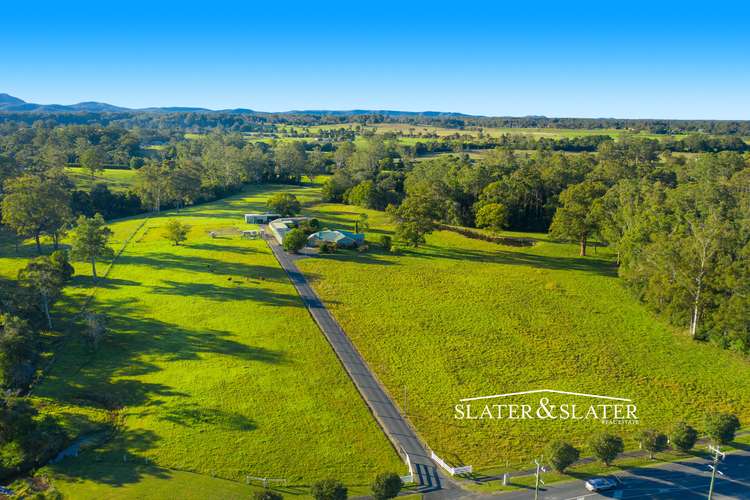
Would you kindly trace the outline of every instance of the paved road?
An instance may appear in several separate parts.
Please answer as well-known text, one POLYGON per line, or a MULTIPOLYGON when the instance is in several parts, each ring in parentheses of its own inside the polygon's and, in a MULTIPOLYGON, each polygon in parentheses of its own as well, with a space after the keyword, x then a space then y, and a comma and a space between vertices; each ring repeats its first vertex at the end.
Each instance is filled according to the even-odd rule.
MULTIPOLYGON (((583 480, 550 485, 540 493, 540 500, 577 500, 616 499, 629 500, 634 499, 683 500, 706 499, 710 478, 710 472, 707 467, 708 461, 701 459, 662 464, 658 466, 637 468, 616 474, 623 482, 624 488, 612 491, 599 493, 588 492, 583 485, 583 480)), ((718 476, 716 480, 713 499, 717 500, 738 499, 750 499, 750 451, 736 451, 726 456, 726 460, 719 464, 719 469, 725 476, 718 476)), ((533 490, 501 494, 500 499, 517 500, 533 498, 533 490)))
POLYGON ((432 491, 431 497, 457 498, 460 494, 457 485, 442 474, 431 460, 427 451, 410 426, 360 355, 350 340, 313 290, 294 262, 294 258, 285 252, 272 237, 267 237, 266 241, 282 267, 286 272, 308 310, 330 344, 379 424, 400 455, 411 463, 415 476, 415 481, 423 485, 422 491, 426 493, 432 491))

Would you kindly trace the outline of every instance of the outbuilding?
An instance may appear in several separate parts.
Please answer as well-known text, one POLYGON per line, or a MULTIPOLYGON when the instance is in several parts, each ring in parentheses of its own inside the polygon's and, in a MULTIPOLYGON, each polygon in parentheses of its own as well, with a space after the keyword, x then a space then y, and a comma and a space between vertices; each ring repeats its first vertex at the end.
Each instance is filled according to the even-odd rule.
POLYGON ((279 218, 268 224, 268 229, 279 244, 283 244, 284 239, 287 233, 293 229, 298 228, 302 222, 309 220, 309 217, 286 217, 284 218, 279 218))
POLYGON ((247 214, 244 214, 245 222, 251 224, 266 224, 271 221, 280 218, 281 216, 280 214, 272 213, 251 213, 247 214))

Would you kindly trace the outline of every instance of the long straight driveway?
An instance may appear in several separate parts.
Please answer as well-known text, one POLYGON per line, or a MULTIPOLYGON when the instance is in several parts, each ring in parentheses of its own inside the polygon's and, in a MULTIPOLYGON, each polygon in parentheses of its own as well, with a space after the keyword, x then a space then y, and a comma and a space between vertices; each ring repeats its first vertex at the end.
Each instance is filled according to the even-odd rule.
POLYGON ((421 442, 340 326, 311 287, 292 259, 268 232, 264 231, 267 242, 281 266, 285 270, 307 309, 325 336, 358 390, 383 430, 403 459, 411 464, 415 479, 427 490, 452 490, 458 487, 451 481, 447 481, 441 475, 421 442))

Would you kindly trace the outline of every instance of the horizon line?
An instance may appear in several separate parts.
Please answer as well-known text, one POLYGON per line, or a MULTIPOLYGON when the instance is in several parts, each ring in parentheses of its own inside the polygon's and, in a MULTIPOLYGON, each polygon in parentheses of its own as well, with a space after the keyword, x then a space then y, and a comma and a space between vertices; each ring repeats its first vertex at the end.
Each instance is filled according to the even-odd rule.
MULTIPOLYGON (((71 107, 83 104, 98 104, 121 108, 121 112, 150 112, 154 110, 174 108, 183 108, 197 112, 216 113, 238 111, 247 111, 260 114, 300 114, 311 113, 328 114, 332 113, 341 114, 353 114, 357 112, 384 113, 390 112, 423 115, 432 113, 473 118, 506 119, 541 118, 546 119, 601 120, 646 121, 699 121, 722 122, 748 122, 750 118, 720 118, 650 117, 646 116, 634 117, 619 117, 615 115, 595 115, 585 116, 544 114, 534 113, 514 115, 510 114, 498 114, 476 113, 468 111, 446 111, 435 109, 415 110, 399 109, 395 107, 353 107, 333 108, 317 107, 270 111, 252 107, 239 106, 224 108, 214 108, 201 105, 153 105, 134 107, 130 105, 111 104, 105 100, 85 100, 66 104, 56 103, 42 103, 25 100, 5 91, 0 94, 21 100, 26 104, 42 106, 52 106, 71 107)), ((32 113, 37 110, 18 110, 11 113, 32 113)), ((0 112, 9 112, 1 108, 0 112)))

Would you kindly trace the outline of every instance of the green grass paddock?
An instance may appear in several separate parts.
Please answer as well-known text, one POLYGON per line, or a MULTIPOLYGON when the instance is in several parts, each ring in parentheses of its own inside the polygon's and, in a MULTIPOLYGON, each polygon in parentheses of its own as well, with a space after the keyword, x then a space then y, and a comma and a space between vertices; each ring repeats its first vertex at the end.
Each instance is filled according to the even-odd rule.
MULTIPOLYGON (((405 468, 379 428, 265 243, 229 234, 232 228, 245 229, 242 213, 263 210, 267 196, 277 191, 293 191, 305 202, 318 192, 311 187, 259 186, 233 198, 147 218, 137 217, 113 223, 113 247, 118 248, 132 234, 136 232, 106 278, 101 279, 88 309, 106 315, 110 333, 94 353, 81 340, 75 314, 92 291, 89 265, 77 263, 75 280, 56 309, 55 322, 66 327, 70 340, 60 345, 52 369, 32 393, 40 406, 64 419, 71 431, 86 434, 108 420, 118 427, 111 440, 48 468, 62 491, 69 491, 71 498, 114 498, 131 493, 140 497, 143 483, 169 489, 163 479, 172 477, 187 489, 195 487, 195 498, 201 497, 201 487, 218 488, 211 477, 242 483, 247 475, 283 478, 301 491, 316 480, 334 476, 353 486, 368 485, 378 471, 405 472, 405 468), (187 242, 177 248, 162 237, 164 223, 174 217, 193 226, 187 242), (206 478, 195 483, 172 470, 187 472, 206 478), (227 234, 211 239, 209 230, 227 234)), ((3 260, 18 269, 34 251, 28 241, 16 256, 11 244, 2 247, 3 260)), ((242 488, 220 487, 225 493, 201 498, 230 498, 242 488)))
POLYGON ((113 192, 125 192, 132 189, 135 184, 137 171, 129 169, 105 169, 96 173, 93 179, 90 172, 80 167, 66 167, 65 171, 79 189, 89 190, 93 184, 100 183, 104 183, 113 192))
MULTIPOLYGON (((563 438, 582 448, 593 432, 605 430, 625 436, 627 448, 636 448, 634 437, 644 426, 666 431, 682 418, 700 429, 706 411, 734 411, 745 423, 750 417, 750 364, 739 355, 696 341, 656 317, 632 297, 617 278, 613 255, 604 248, 590 248, 590 257, 578 258, 576 246, 548 241, 541 235, 531 235, 538 240, 533 247, 512 247, 471 239, 452 232, 440 231, 430 235, 424 247, 394 255, 373 249, 364 255, 346 251, 298 262, 361 352, 408 415, 425 442, 449 462, 487 467, 509 463, 523 469, 552 439, 563 438), (463 398, 529 390, 552 389, 631 398, 637 404, 640 425, 607 425, 596 422, 455 420, 453 406, 463 398)), ((366 210, 345 205, 321 204, 309 209, 329 226, 352 228, 357 214, 366 210)), ((384 213, 369 211, 372 226, 367 235, 372 242, 392 229, 384 213)), ((514 402, 536 404, 538 397, 518 398, 514 402)), ((590 400, 573 399, 569 402, 587 405, 590 400)))

